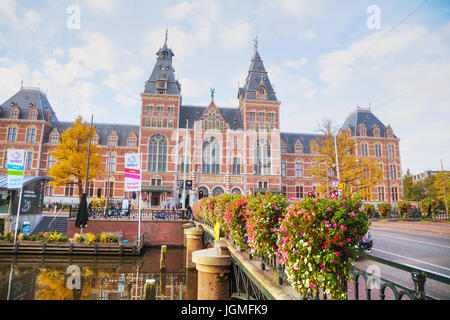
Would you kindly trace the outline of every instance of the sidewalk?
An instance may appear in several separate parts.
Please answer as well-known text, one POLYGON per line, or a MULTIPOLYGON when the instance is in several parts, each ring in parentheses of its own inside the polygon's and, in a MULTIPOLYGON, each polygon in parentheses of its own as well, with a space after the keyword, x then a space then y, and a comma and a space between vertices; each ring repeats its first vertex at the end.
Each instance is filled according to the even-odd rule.
POLYGON ((418 222, 398 221, 372 221, 372 227, 377 228, 386 228, 401 229, 411 231, 424 232, 442 235, 445 236, 450 236, 450 223, 430 222, 422 222, 416 221, 418 222))

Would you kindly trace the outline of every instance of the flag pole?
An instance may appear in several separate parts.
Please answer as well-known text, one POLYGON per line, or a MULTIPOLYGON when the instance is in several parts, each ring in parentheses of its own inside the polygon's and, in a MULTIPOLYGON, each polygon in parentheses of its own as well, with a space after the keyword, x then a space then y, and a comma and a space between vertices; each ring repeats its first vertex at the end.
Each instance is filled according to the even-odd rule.
POLYGON ((15 225, 14 246, 16 243, 17 233, 19 218, 21 205, 23 189, 24 180, 25 166, 25 151, 24 153, 23 164, 22 177, 22 181, 20 191, 18 206, 15 225))
POLYGON ((141 225, 141 214, 142 200, 141 202, 142 194, 142 185, 141 181, 142 175, 142 153, 140 153, 140 161, 139 165, 140 169, 139 190, 139 203, 138 222, 138 236, 137 238, 138 246, 140 246, 141 225))

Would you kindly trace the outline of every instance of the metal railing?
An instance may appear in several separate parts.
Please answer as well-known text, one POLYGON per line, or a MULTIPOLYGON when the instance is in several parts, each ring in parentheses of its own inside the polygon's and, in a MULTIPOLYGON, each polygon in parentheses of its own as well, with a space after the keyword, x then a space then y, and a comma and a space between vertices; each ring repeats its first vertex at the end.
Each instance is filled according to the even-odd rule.
MULTIPOLYGON (((152 209, 142 209, 140 215, 141 221, 169 221, 188 220, 192 220, 192 215, 186 210, 174 210, 152 209)), ((130 212, 127 212, 116 209, 117 210, 107 210, 106 214, 101 210, 89 210, 89 219, 102 220, 139 220, 139 210, 135 209, 130 210, 130 212)), ((76 218, 77 213, 77 209, 70 212, 69 218, 76 218)))
MULTIPOLYGON (((384 301, 386 297, 386 290, 389 288, 393 293, 395 299, 400 300, 405 296, 412 300, 438 300, 438 298, 426 293, 425 283, 427 279, 433 280, 446 285, 450 285, 450 277, 445 275, 406 264, 398 263, 377 257, 360 250, 361 251, 355 252, 360 258, 364 258, 410 273, 414 284, 414 289, 391 280, 380 277, 374 281, 378 281, 379 298, 384 301)), ((257 288, 255 284, 251 283, 251 277, 244 274, 248 271, 242 267, 241 263, 232 259, 232 289, 231 293, 237 298, 246 299, 268 299, 267 294, 264 294, 262 288, 257 288)), ((374 278, 372 274, 353 266, 350 272, 350 278, 347 284, 347 291, 350 291, 349 284, 353 284, 353 296, 347 297, 350 299, 360 300, 359 293, 359 280, 363 277, 365 284, 365 300, 373 300, 371 285, 370 285, 374 278)), ((285 266, 279 262, 276 256, 270 259, 252 255, 247 247, 248 257, 249 260, 256 259, 260 261, 260 268, 262 272, 268 267, 276 273, 277 277, 276 281, 278 285, 289 284, 285 271, 285 266)), ((328 299, 327 295, 322 292, 315 295, 314 299, 328 299)), ((209 237, 213 236, 207 228, 204 228, 204 237, 209 237)), ((200 223, 204 222, 195 220, 200 223)))
POLYGON ((450 282, 450 276, 445 275, 406 264, 398 263, 374 256, 364 252, 358 252, 358 255, 363 258, 383 264, 410 273, 414 284, 414 288, 410 288, 394 281, 385 279, 381 277, 377 278, 365 271, 355 267, 354 266, 351 272, 351 283, 353 284, 354 294, 354 299, 359 301, 359 279, 363 278, 365 285, 365 300, 372 300, 372 288, 371 283, 375 280, 379 293, 379 298, 384 301, 386 297, 386 289, 388 288, 393 292, 395 300, 400 300, 405 296, 409 297, 412 300, 439 300, 439 299, 426 293, 425 283, 427 279, 434 280, 449 286, 450 282))

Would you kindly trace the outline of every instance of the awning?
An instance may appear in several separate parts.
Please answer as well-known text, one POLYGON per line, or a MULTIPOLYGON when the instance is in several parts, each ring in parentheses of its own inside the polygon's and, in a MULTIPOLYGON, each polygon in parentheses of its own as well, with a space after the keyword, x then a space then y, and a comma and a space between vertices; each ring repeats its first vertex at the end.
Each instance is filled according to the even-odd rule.
MULTIPOLYGON (((38 180, 48 180, 53 181, 54 179, 50 177, 46 176, 24 176, 24 183, 23 185, 24 187, 30 183, 31 183, 38 180)), ((0 175, 0 189, 7 189, 7 175, 0 175)), ((13 190, 20 190, 18 189, 10 189, 13 190)))
POLYGON ((254 193, 266 193, 268 191, 271 193, 281 193, 281 191, 277 189, 271 188, 272 189, 264 188, 250 188, 251 192, 254 193))
POLYGON ((141 187, 142 191, 153 192, 166 192, 171 193, 172 191, 172 187, 168 186, 146 186, 144 185, 141 187))

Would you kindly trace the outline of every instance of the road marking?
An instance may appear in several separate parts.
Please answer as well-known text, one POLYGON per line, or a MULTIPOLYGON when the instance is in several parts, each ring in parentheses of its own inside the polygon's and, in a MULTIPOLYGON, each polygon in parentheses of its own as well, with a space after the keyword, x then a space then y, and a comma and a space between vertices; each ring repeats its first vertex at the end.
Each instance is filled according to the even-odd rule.
POLYGON ((450 271, 450 268, 448 268, 433 264, 419 260, 404 256, 382 250, 374 248, 371 249, 377 251, 392 255, 407 259, 415 261, 420 263, 430 265, 439 268, 449 271, 450 271))
POLYGON ((403 240, 412 241, 421 243, 428 244, 436 246, 438 246, 450 249, 450 246, 443 245, 434 243, 432 243, 424 241, 415 240, 406 238, 398 237, 388 235, 384 234, 376 233, 375 234, 387 237, 403 240))

